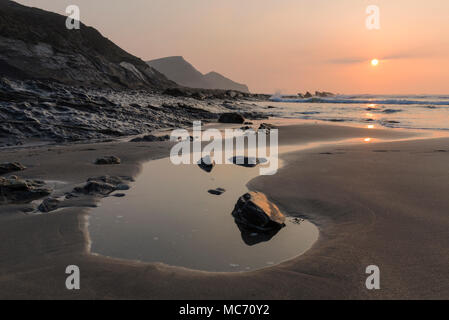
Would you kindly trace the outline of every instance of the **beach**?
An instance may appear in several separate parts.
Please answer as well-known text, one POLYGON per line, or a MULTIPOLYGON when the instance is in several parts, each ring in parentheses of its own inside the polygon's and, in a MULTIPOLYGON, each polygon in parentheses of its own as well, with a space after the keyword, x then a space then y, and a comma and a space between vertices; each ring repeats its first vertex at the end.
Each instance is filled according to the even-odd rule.
MULTIPOLYGON (((281 264, 250 272, 220 273, 197 271, 162 264, 117 259, 90 254, 87 216, 98 200, 88 199, 63 202, 69 207, 46 214, 33 215, 22 212, 26 205, 6 205, 1 207, 0 222, 0 298, 5 299, 243 299, 441 299, 449 298, 448 244, 447 229, 449 222, 446 212, 449 207, 447 162, 449 154, 449 138, 433 138, 414 132, 385 129, 372 129, 326 124, 304 123, 279 127, 281 149, 308 143, 318 147, 281 154, 283 165, 275 176, 260 176, 249 183, 249 189, 265 193, 286 215, 305 218, 319 228, 319 239, 306 253, 281 264), (67 265, 77 265, 81 271, 81 290, 69 291, 65 286, 67 265), (365 287, 366 269, 370 264, 380 267, 381 289, 370 291, 365 287), (337 143, 349 139, 349 144, 337 143), (371 137, 370 143, 365 142, 366 137, 371 137)), ((62 191, 69 191, 93 176, 111 175, 137 177, 143 162, 168 157, 172 144, 168 142, 105 142, 107 143, 59 145, 2 150, 0 162, 18 161, 28 168, 15 174, 23 178, 63 181, 62 191), (118 166, 95 166, 95 159, 105 155, 115 155, 122 160, 118 166)))

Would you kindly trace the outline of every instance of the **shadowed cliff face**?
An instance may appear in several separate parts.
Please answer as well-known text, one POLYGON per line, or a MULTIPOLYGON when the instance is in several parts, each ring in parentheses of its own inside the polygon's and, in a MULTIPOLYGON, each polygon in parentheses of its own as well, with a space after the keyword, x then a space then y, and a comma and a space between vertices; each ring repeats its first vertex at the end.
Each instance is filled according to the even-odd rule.
POLYGON ((21 79, 30 79, 49 80, 71 85, 120 88, 160 88, 175 87, 176 84, 138 58, 128 53, 100 34, 96 29, 81 24, 80 30, 69 30, 65 27, 66 17, 61 15, 34 8, 23 6, 9 0, 0 0, 0 74, 21 79))
POLYGON ((211 89, 230 90, 241 91, 239 92, 249 93, 249 90, 247 86, 233 81, 216 72, 211 72, 205 75, 204 75, 182 57, 180 56, 176 56, 172 57, 167 57, 146 62, 151 66, 163 74, 169 79, 174 81, 180 85, 187 87, 194 88, 211 89))

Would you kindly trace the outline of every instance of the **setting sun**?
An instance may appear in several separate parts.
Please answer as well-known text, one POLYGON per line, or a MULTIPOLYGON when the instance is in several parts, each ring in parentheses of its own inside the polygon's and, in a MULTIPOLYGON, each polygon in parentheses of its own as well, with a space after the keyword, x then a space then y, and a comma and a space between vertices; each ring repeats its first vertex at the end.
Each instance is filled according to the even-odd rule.
POLYGON ((375 59, 371 60, 371 65, 375 67, 376 66, 379 64, 379 60, 378 59, 375 59))

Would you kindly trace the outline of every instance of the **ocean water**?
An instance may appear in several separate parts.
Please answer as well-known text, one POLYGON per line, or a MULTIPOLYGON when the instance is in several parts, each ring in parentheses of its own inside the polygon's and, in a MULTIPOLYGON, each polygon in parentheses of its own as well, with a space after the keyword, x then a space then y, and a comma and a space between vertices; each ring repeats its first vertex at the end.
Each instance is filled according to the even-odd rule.
POLYGON ((382 127, 439 130, 449 130, 449 95, 412 95, 408 96, 400 95, 340 95, 330 98, 295 99, 273 96, 270 101, 259 104, 260 111, 268 112, 275 117, 307 119, 346 123, 374 127, 382 127))

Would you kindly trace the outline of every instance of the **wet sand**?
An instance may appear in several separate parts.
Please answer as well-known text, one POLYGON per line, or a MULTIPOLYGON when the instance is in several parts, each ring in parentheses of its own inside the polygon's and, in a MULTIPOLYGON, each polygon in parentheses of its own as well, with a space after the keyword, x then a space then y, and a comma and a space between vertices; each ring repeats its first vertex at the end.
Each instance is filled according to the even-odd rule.
MULTIPOLYGON (((95 201, 84 201, 85 208, 74 207, 62 209, 52 213, 32 216, 20 213, 21 205, 0 207, 0 299, 41 299, 368 299, 449 298, 449 238, 448 234, 449 184, 449 138, 427 139, 381 143, 363 143, 364 138, 400 140, 411 136, 405 131, 380 130, 317 124, 305 124, 280 128, 280 142, 284 145, 325 141, 331 144, 319 148, 299 151, 283 155, 284 165, 275 176, 258 177, 249 184, 250 189, 262 191, 288 214, 308 219, 320 228, 320 237, 317 243, 303 255, 280 265, 249 273, 207 273, 163 265, 113 259, 89 254, 86 229, 86 215, 95 201), (373 263, 381 269, 381 291, 368 291, 365 287, 365 268, 373 263), (79 265, 81 272, 81 291, 68 291, 65 287, 66 265, 79 265), (360 139, 361 145, 331 145, 337 139, 360 139)), ((66 181, 67 192, 90 177, 107 174, 136 176, 143 161, 168 156, 171 143, 133 143, 122 142, 85 145, 57 146, 1 151, 0 162, 19 161, 29 168, 16 174, 20 177, 66 181), (98 156, 115 155, 122 159, 122 164, 117 166, 96 166, 92 163, 98 156)))

